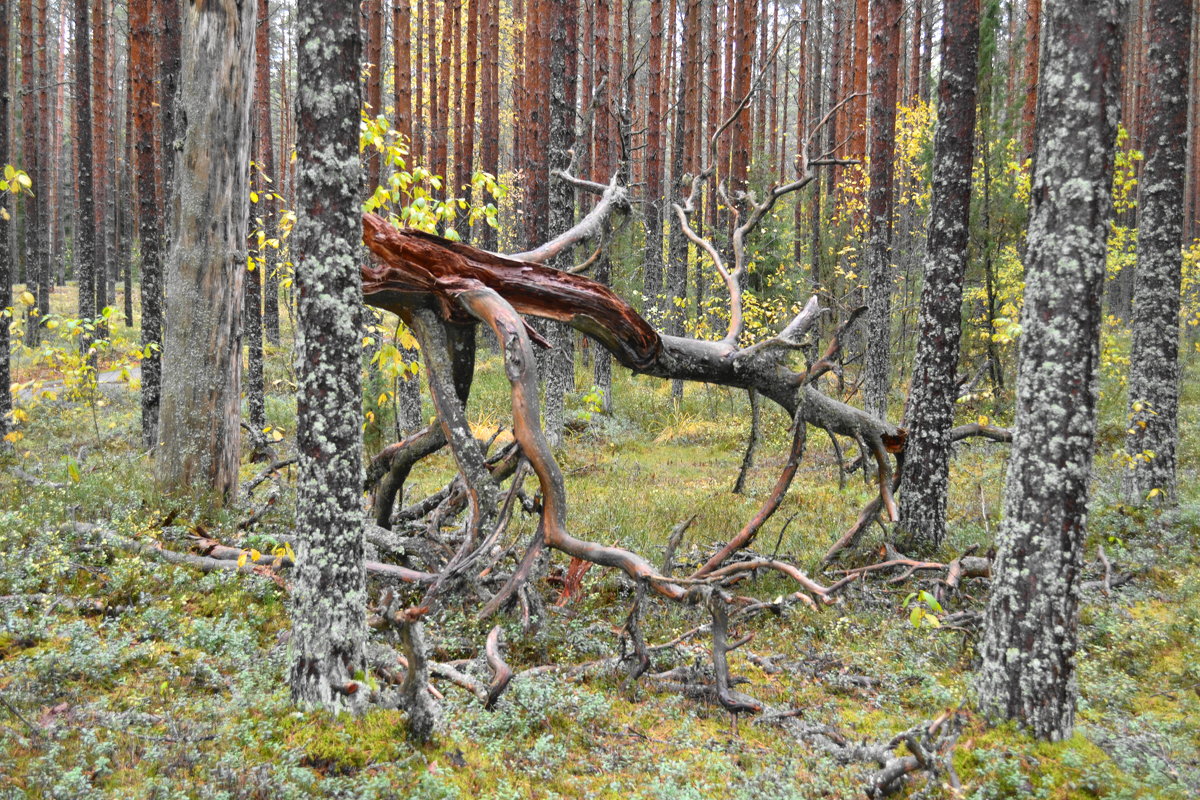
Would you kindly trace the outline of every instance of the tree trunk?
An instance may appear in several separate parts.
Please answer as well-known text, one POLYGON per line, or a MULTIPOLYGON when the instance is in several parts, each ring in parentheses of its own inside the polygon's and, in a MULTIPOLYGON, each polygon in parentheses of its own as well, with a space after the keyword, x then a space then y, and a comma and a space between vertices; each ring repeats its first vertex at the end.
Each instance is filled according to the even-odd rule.
POLYGON ((178 155, 172 204, 171 250, 168 258, 162 393, 156 475, 159 485, 168 489, 194 488, 212 492, 217 503, 235 499, 239 468, 240 411, 240 330, 246 255, 248 172, 251 145, 249 111, 253 82, 255 4, 250 0, 208 0, 189 5, 183 23, 183 56, 187 65, 180 90, 180 108, 185 110, 182 148, 178 155))
POLYGON ((1132 422, 1125 448, 1132 460, 1123 485, 1126 501, 1141 504, 1152 490, 1158 489, 1169 503, 1176 500, 1179 387, 1179 320, 1182 236, 1188 112, 1188 92, 1193 8, 1190 0, 1150 0, 1147 61, 1148 93, 1143 167, 1138 187, 1138 263, 1134 290, 1129 392, 1132 422))
POLYGON ((307 32, 306 45, 298 50, 298 74, 309 84, 299 94, 297 251, 302 254, 296 270, 299 295, 298 450, 301 456, 297 486, 297 518, 305 521, 298 531, 298 558, 293 594, 290 682, 293 698, 300 704, 333 710, 361 710, 368 692, 354 681, 365 668, 366 596, 363 562, 361 388, 361 347, 358 318, 363 296, 357 273, 361 239, 358 188, 359 66, 361 42, 357 19, 357 4, 348 0, 301 0, 298 7, 300 31, 307 32))
MULTIPOLYGON (((0 20, 5 21, 0 26, 0 121, 0 165, 10 163, 8 124, 10 110, 9 85, 9 0, 0 0, 0 20)), ((9 413, 12 408, 10 357, 7 331, 5 331, 4 342, 0 350, 0 442, 8 435, 11 423, 9 413)), ((12 280, 9 244, 10 239, 11 213, 0 215, 0 307, 8 308, 11 304, 11 292, 12 280)), ((0 200, 0 207, 8 209, 7 198, 0 200)))
MULTIPOLYGON (((282 176, 276 172, 276 166, 271 108, 269 7, 267 0, 257 0, 257 21, 255 37, 256 65, 255 97, 258 144, 258 157, 264 176, 274 183, 265 186, 261 194, 263 230, 266 239, 277 238, 277 216, 281 201, 273 197, 267 200, 267 193, 276 194, 282 191, 282 176)), ((266 340, 275 345, 279 345, 279 284, 276 269, 275 249, 267 247, 262 251, 262 322, 266 340)))
POLYGON ((49 148, 51 124, 49 102, 49 87, 52 80, 48 56, 53 42, 48 25, 48 0, 40 0, 38 7, 38 26, 41 40, 37 46, 38 58, 37 124, 39 141, 39 152, 32 176, 37 190, 38 215, 40 223, 36 228, 36 234, 38 286, 37 297, 39 311, 43 316, 51 312, 50 297, 54 281, 51 268, 51 246, 53 231, 52 185, 54 181, 52 163, 58 160, 51 155, 57 152, 49 148))
POLYGON ((404 137, 405 141, 411 143, 413 135, 412 104, 411 0, 393 0, 393 33, 395 40, 393 71, 395 112, 394 127, 404 137))
MULTIPOLYGON (((499 144, 500 136, 499 113, 500 106, 499 63, 500 52, 499 21, 500 11, 499 0, 482 0, 487 10, 486 21, 486 43, 483 49, 483 64, 485 68, 483 113, 481 144, 482 169, 494 176, 499 175, 499 144)), ((481 246, 489 251, 497 249, 496 229, 486 223, 482 228, 481 246)), ((498 199, 489 191, 484 198, 484 203, 494 207, 498 199)))
POLYGON ((141 254, 141 341, 143 346, 141 415, 143 444, 151 448, 156 441, 161 378, 162 306, 162 225, 156 193, 156 167, 154 141, 153 95, 155 74, 155 38, 151 23, 153 0, 133 0, 130 4, 130 55, 132 70, 132 103, 136 109, 134 134, 137 163, 137 190, 139 213, 139 247, 141 254))
MULTIPOLYGON (((38 177, 39 154, 42 150, 39 127, 39 118, 37 101, 39 80, 35 65, 34 53, 38 48, 38 40, 35 36, 35 12, 32 0, 21 0, 19 19, 21 50, 21 107, 23 168, 32 180, 38 177)), ((38 248, 38 236, 43 224, 40 216, 39 197, 45 188, 39 184, 34 184, 35 195, 22 195, 23 225, 23 246, 27 287, 37 296, 45 282, 40 269, 41 260, 38 248)), ((41 320, 48 312, 48 307, 36 302, 37 321, 27 323, 26 342, 32 345, 40 339, 41 320)), ((9 124, 6 117, 0 124, 9 124)), ((10 24, 6 17, 2 24, 10 24)))
POLYGON ((1050 3, 1045 10, 1041 68, 1044 85, 1062 88, 1039 98, 1035 164, 1026 257, 1026 280, 1014 440, 1006 481, 1004 519, 1000 528, 977 687, 981 705, 986 714, 1017 720, 1038 737, 1057 741, 1071 735, 1075 709, 1075 655, 1088 488, 1095 433, 1101 299, 1111 207, 1111 188, 1125 0, 1078 0, 1050 3))
POLYGON ((92 40, 93 44, 91 72, 92 90, 92 143, 93 147, 95 238, 93 282, 94 306, 98 314, 106 304, 108 276, 110 269, 108 199, 111 187, 108 172, 109 163, 107 134, 109 129, 107 95, 107 22, 105 0, 92 0, 92 40))
MULTIPOLYGON (((488 0, 469 0, 467 8, 466 43, 466 72, 463 105, 462 144, 458 151, 461 162, 459 185, 467 198, 472 196, 471 184, 474 172, 475 156, 475 135, 478 82, 478 51, 480 14, 479 9, 480 3, 488 0)), ((460 219, 459 232, 465 242, 472 242, 472 228, 465 214, 460 211, 460 219)))
MULTIPOLYGON (((643 289, 648 308, 657 308, 662 290, 663 274, 663 216, 662 113, 663 13, 662 0, 651 0, 649 11, 649 43, 647 121, 647 137, 645 159, 646 202, 644 207, 645 245, 643 289)), ((651 313, 652 320, 658 315, 651 313)))
POLYGON ((1022 149, 1025 158, 1032 157, 1033 152, 1038 90, 1038 66, 1041 20, 1041 0, 1027 0, 1025 35, 1024 67, 1026 92, 1022 112, 1022 131, 1021 135, 1022 149))
POLYGON ((452 180, 449 172, 448 149, 450 109, 452 34, 453 7, 457 0, 443 0, 443 8, 439 57, 440 74, 438 79, 437 102, 434 126, 435 141, 433 150, 434 172, 445 179, 444 184, 446 197, 454 194, 448 190, 452 180))
POLYGON ((433 0, 417 0, 417 9, 414 41, 415 49, 413 56, 413 71, 415 75, 412 117, 412 137, 408 167, 425 163, 426 153, 425 144, 424 99, 424 44, 427 27, 425 23, 425 4, 433 0))
MULTIPOLYGON (((574 225, 575 194, 573 185, 553 175, 554 171, 568 169, 571 161, 571 151, 575 143, 575 96, 578 84, 577 63, 571 56, 578 48, 578 0, 550 0, 546 12, 548 17, 558 21, 550 29, 550 135, 548 161, 545 179, 549 187, 548 206, 548 235, 554 237, 563 234, 574 225)), ((550 323, 547 327, 552 348, 542 363, 546 368, 545 385, 545 425, 547 437, 552 445, 557 445, 563 436, 565 395, 574 388, 574 356, 573 333, 569 327, 560 323, 550 323)), ((551 266, 561 269, 571 268, 572 251, 568 250, 559 256, 551 266)))
POLYGON ((868 238, 866 256, 868 279, 867 349, 864 388, 864 403, 869 412, 882 417, 886 416, 891 384, 891 301, 893 282, 891 255, 896 95, 900 42, 901 0, 871 0, 871 130, 868 205, 868 238))
MULTIPOLYGON (((365 0, 362 6, 366 19, 366 57, 368 73, 366 79, 366 99, 368 117, 375 118, 383 114, 382 99, 383 21, 383 9, 381 0, 365 0)), ((365 176, 366 196, 370 196, 376 187, 382 183, 382 154, 375 147, 367 147, 364 152, 366 163, 365 176)))
POLYGON ((900 501, 901 551, 928 553, 940 546, 945 534, 951 430, 957 390, 956 374, 961 334, 961 306, 968 242, 978 74, 979 0, 948 0, 944 10, 938 126, 935 134, 932 197, 915 360, 905 421, 909 433, 900 501))
POLYGON ((88 0, 74 0, 75 50, 75 72, 74 76, 77 185, 79 204, 75 247, 76 275, 78 286, 78 316, 89 320, 96 316, 94 284, 95 262, 95 238, 96 234, 93 193, 93 165, 90 72, 91 63, 90 50, 91 39, 88 0))

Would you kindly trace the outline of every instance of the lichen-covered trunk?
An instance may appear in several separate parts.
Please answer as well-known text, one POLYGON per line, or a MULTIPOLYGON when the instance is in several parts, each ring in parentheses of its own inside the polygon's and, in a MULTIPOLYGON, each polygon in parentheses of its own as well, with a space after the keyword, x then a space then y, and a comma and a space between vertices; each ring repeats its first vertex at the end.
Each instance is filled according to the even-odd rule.
MULTIPOLYGON (((36 42, 34 25, 35 13, 32 0, 20 0, 19 29, 21 46, 22 144, 23 167, 32 178, 38 177, 38 160, 41 150, 38 127, 37 90, 39 82, 34 63, 34 54, 39 48, 36 42)), ((21 198, 25 221, 22 227, 27 284, 36 291, 45 281, 41 271, 41 260, 38 248, 38 236, 42 225, 38 197, 26 195, 21 198)), ((40 318, 48 312, 48 307, 37 304, 39 319, 37 323, 27 325, 26 342, 32 345, 39 340, 41 325, 40 318)), ((38 184, 33 190, 40 195, 45 189, 38 184)))
POLYGON ((926 553, 938 547, 945 535, 950 451, 949 435, 957 392, 956 377, 961 331, 961 306, 968 240, 976 110, 979 33, 979 0, 948 0, 944 10, 938 126, 935 134, 932 199, 918 327, 917 347, 905 420, 908 431, 903 490, 900 500, 901 551, 926 553))
MULTIPOLYGON (((574 187, 566 181, 554 176, 555 170, 569 170, 575 139, 575 95, 577 87, 576 62, 570 56, 578 48, 578 0, 548 0, 550 16, 560 22, 550 28, 550 127, 547 179, 549 185, 548 204, 548 235, 554 238, 569 230, 574 223, 575 197, 574 187)), ((574 389, 574 356, 573 333, 569 327, 561 323, 548 323, 547 332, 552 348, 542 362, 546 369, 545 381, 546 431, 551 443, 557 445, 562 437, 566 393, 574 389)), ((560 269, 570 269, 572 253, 568 250, 557 257, 551 265, 560 269)))
MULTIPOLYGON (((274 138, 271 109, 269 8, 267 0, 257 0, 255 43, 256 63, 255 96, 256 129, 258 138, 258 157, 264 176, 274 183, 267 187, 268 192, 282 192, 282 176, 276 173, 274 138)), ((266 339, 273 344, 279 345, 279 283, 275 265, 275 249, 268 247, 262 251, 262 326, 266 339)), ((274 198, 268 199, 266 192, 261 192, 263 231, 267 239, 276 238, 277 220, 276 211, 278 207, 274 198)))
POLYGON ((108 128, 107 35, 108 24, 105 0, 92 0, 92 42, 91 89, 93 165, 94 174, 93 193, 95 228, 94 268, 92 289, 95 299, 94 304, 97 314, 106 304, 108 276, 111 267, 109 250, 110 232, 108 209, 110 190, 108 128))
POLYGON ((74 88, 75 92, 75 142, 77 173, 78 205, 74 254, 78 287, 78 314, 82 319, 96 316, 95 294, 91 289, 94 279, 95 227, 92 166, 93 156, 91 134, 90 50, 91 46, 88 0, 74 0, 75 58, 74 88))
POLYGON ((1127 501, 1141 503, 1156 488, 1169 503, 1175 500, 1180 369, 1178 362, 1182 219, 1186 165, 1188 94, 1193 4, 1187 0, 1151 0, 1146 74, 1149 82, 1143 168, 1138 187, 1138 262, 1134 288, 1130 382, 1131 424, 1125 447, 1130 459, 1123 486, 1127 501))
POLYGON ((180 102, 183 139, 177 158, 172 197, 171 247, 166 270, 166 305, 156 479, 165 489, 193 488, 211 492, 219 499, 236 496, 240 440, 240 332, 246 259, 248 172, 251 145, 249 111, 253 80, 255 0, 199 0, 187 7, 183 23, 183 59, 187 66, 181 71, 180 102))
POLYGON ((891 260, 895 125, 895 113, 900 42, 900 0, 870 0, 872 68, 870 73, 871 99, 870 181, 868 197, 868 237, 866 257, 868 277, 868 293, 867 345, 864 390, 864 399, 867 410, 879 417, 886 416, 890 386, 891 366, 890 348, 893 275, 891 260))
POLYGON ((153 103, 155 72, 154 46, 155 40, 151 25, 153 0, 133 0, 130 5, 130 55, 132 71, 132 102, 136 111, 134 119, 140 251, 141 255, 141 306, 143 358, 141 362, 142 374, 141 416, 143 444, 153 447, 157 431, 161 378, 162 308, 162 224, 156 192, 156 161, 155 157, 153 103))
MULTIPOLYGON (((9 416, 12 406, 10 362, 10 356, 6 338, 4 344, 0 349, 0 440, 9 433, 10 421, 9 416)), ((0 289, 0 307, 8 307, 11 303, 11 290, 12 278, 9 253, 10 222, 0 214, 0 255, 0 289)), ((9 120, 9 71, 8 67, 9 25, 4 24, 0 26, 0 120, 9 120)), ((0 124, 0 165, 10 163, 8 124, 0 124)), ((9 20, 9 0, 0 0, 0 20, 9 20)), ((0 207, 7 209, 7 201, 2 201, 0 207)))
POLYGON ((362 708, 367 693, 352 681, 363 668, 366 634, 362 523, 361 347, 359 325, 362 294, 358 273, 361 223, 358 216, 361 167, 357 148, 361 94, 358 75, 362 46, 355 1, 349 0, 301 0, 298 7, 299 54, 297 169, 299 217, 295 235, 299 258, 295 277, 299 292, 298 447, 300 462, 297 486, 298 560, 293 591, 290 684, 293 697, 299 704, 337 710, 362 708))
POLYGON ((992 716, 1017 720, 1041 738, 1056 740, 1071 735, 1076 699, 1075 669, 1080 581, 1096 414, 1101 298, 1111 204, 1113 149, 1119 112, 1118 84, 1125 0, 1057 1, 1046 4, 1035 164, 1026 259, 1026 282, 1013 450, 1007 473, 1003 521, 1000 528, 977 687, 982 710, 992 716))

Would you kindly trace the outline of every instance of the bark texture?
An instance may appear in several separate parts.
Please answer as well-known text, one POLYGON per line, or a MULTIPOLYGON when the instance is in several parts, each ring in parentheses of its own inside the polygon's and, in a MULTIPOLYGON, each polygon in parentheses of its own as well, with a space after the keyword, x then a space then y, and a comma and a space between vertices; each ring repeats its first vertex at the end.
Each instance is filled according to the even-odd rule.
POLYGON ((358 214, 361 169, 357 146, 361 97, 358 74, 362 46, 355 1, 349 0, 301 0, 298 6, 299 55, 297 170, 299 218, 295 235, 300 256, 296 272, 299 294, 298 447, 301 469, 297 484, 298 562, 293 593, 290 683, 293 697, 299 704, 337 710, 361 710, 367 693, 354 682, 354 675, 364 669, 366 589, 363 567, 363 517, 359 502, 362 483, 361 380, 361 349, 358 317, 363 297, 358 277, 360 225, 358 214))
MULTIPOLYGON (((578 46, 578 0, 548 0, 550 14, 560 22, 551 27, 549 145, 547 179, 549 185, 548 204, 549 236, 558 237, 574 225, 575 189, 566 179, 554 175, 555 170, 569 170, 572 150, 575 143, 575 94, 577 86, 576 61, 572 56, 578 46)), ((566 394, 574 388, 574 355, 573 332, 566 326, 554 322, 546 331, 553 348, 542 363, 546 368, 545 385, 546 431, 551 443, 558 445, 563 431, 566 394)), ((568 250, 554 259, 553 266, 564 270, 571 267, 572 252, 568 250)))
MULTIPOLYGON (((8 329, 6 323, 2 329, 3 335, 0 345, 0 440, 9 433, 12 404, 8 329)), ((9 252, 10 220, 0 217, 0 308, 7 308, 11 303, 11 290, 12 278, 9 252)), ((0 120, 8 121, 9 117, 9 24, 0 24, 0 120)), ((0 167, 10 162, 8 124, 0 124, 0 167)), ((0 0, 0 20, 9 21, 9 0, 0 0)), ((8 204, 6 199, 0 206, 7 208, 8 204)))
POLYGON ((1127 501, 1140 504, 1153 489, 1159 489, 1170 503, 1176 496, 1179 388, 1179 324, 1184 194, 1187 148, 1188 79, 1193 9, 1190 0, 1150 0, 1147 68, 1148 91, 1144 161, 1139 186, 1138 215, 1138 259, 1133 302, 1131 366, 1129 387, 1131 425, 1125 448, 1131 460, 1123 483, 1127 501))
POLYGON ((78 313, 81 318, 93 318, 96 314, 95 295, 91 289, 94 279, 95 228, 92 162, 90 79, 90 51, 91 47, 88 0, 74 0, 75 62, 74 67, 76 154, 78 195, 79 199, 75 252, 78 287, 78 313))
POLYGON ((980 704, 987 715, 1017 720, 1039 738, 1059 740, 1072 734, 1076 701, 1075 656, 1088 489, 1095 431, 1101 300, 1111 202, 1113 151, 1119 111, 1118 86, 1125 0, 1056 1, 1045 5, 1038 126, 1026 260, 1026 288, 1023 312, 1014 443, 1008 470, 992 590, 981 647, 982 665, 977 684, 980 704))
POLYGON ((932 197, 915 360, 904 426, 909 430, 904 471, 904 488, 900 500, 901 551, 928 552, 939 546, 945 534, 951 431, 957 388, 956 376, 961 334, 961 305, 968 243, 978 67, 979 27, 979 0, 947 0, 944 11, 938 125, 935 135, 932 197))
POLYGON ((155 38, 151 28, 152 0, 133 0, 130 4, 132 87, 132 101, 135 108, 135 140, 141 270, 142 345, 145 352, 141 362, 142 372, 141 416, 143 443, 151 447, 156 442, 161 381, 162 295, 161 219, 156 189, 153 102, 155 70, 155 38))
POLYGON ((864 394, 866 408, 878 416, 886 416, 890 385, 891 363, 890 355, 892 275, 891 258, 895 125, 895 113, 900 41, 901 0, 870 0, 872 66, 870 74, 871 98, 870 186, 868 196, 868 239, 866 257, 868 276, 868 328, 864 394))
POLYGON ((253 83, 255 1, 251 0, 208 0, 188 5, 183 22, 183 69, 180 93, 184 138, 177 159, 172 205, 172 244, 167 270, 163 378, 156 479, 165 490, 196 488, 213 492, 218 499, 236 496, 240 439, 240 320, 246 259, 248 172, 251 139, 249 110, 253 83))

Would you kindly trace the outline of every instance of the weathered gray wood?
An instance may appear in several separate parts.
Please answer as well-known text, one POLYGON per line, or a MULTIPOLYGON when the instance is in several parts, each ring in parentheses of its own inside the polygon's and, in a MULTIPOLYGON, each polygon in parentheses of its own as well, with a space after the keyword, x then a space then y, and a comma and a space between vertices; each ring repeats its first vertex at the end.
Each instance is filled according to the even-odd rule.
POLYGON ((168 490, 195 488, 210 492, 219 500, 236 498, 240 445, 240 330, 248 216, 248 168, 250 157, 250 99, 253 87, 254 0, 198 0, 184 8, 182 77, 180 95, 184 131, 182 147, 176 156, 170 248, 166 272, 166 305, 156 480, 168 490))

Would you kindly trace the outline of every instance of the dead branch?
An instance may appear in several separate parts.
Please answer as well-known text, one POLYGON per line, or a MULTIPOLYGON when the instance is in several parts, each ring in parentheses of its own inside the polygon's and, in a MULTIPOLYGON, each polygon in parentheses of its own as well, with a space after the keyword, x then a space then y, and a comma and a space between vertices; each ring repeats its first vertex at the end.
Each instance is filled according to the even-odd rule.
POLYGON ((503 659, 500 654, 499 648, 500 626, 496 625, 491 629, 486 640, 485 649, 486 660, 493 674, 493 678, 488 688, 487 695, 484 701, 484 708, 492 709, 501 694, 505 691, 513 676, 513 671, 503 659))

